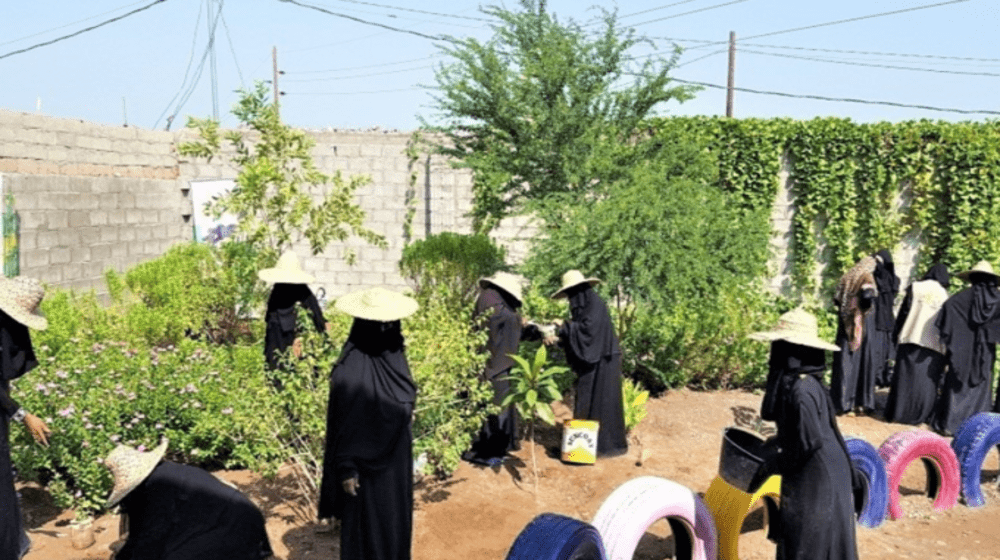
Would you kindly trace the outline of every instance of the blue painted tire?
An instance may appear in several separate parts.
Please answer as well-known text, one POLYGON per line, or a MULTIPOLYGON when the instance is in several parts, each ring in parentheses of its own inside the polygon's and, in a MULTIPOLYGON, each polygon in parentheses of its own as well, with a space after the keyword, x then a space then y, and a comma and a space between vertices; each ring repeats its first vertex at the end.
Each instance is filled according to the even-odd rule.
POLYGON ((606 560, 604 546, 598 531, 591 525, 582 521, 554 513, 544 513, 535 517, 522 531, 515 540, 506 556, 506 560, 606 560))
POLYGON ((960 466, 962 484, 961 489, 961 496, 968 507, 980 507, 986 504, 980 485, 982 464, 990 450, 1000 444, 1000 414, 984 412, 973 415, 962 424, 952 442, 952 448, 955 452, 960 466))
POLYGON ((858 508, 858 522, 861 526, 872 528, 880 526, 885 520, 888 504, 888 477, 885 464, 877 449, 865 440, 853 437, 846 437, 845 441, 848 453, 853 467, 863 474, 867 484, 864 501, 858 508))

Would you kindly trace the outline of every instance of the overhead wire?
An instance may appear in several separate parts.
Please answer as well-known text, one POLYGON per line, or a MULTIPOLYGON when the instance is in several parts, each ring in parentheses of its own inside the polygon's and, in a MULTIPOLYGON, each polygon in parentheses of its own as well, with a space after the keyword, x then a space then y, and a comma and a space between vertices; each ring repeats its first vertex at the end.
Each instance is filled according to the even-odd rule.
MULTIPOLYGON (((903 108, 913 108, 931 111, 946 112, 961 114, 977 114, 1000 115, 1000 111, 984 109, 967 109, 949 108, 916 104, 910 104, 890 101, 868 100, 853 98, 843 98, 831 97, 808 94, 796 94, 754 89, 742 87, 734 87, 733 90, 749 93, 784 97, 789 98, 805 99, 826 101, 888 106, 903 108)), ((682 83, 718 89, 727 89, 727 86, 697 81, 688 80, 672 77, 671 80, 682 83)))
POLYGON ((34 33, 10 40, 4 42, 0 42, 0 46, 19 42, 23 40, 42 35, 94 19, 112 13, 144 3, 140 1, 110 10, 76 21, 42 31, 34 33))
POLYGON ((470 16, 463 16, 455 14, 450 14, 442 13, 391 5, 380 4, 358 0, 333 0, 336 1, 361 5, 366 5, 370 6, 402 11, 460 19, 478 21, 489 22, 494 21, 489 19, 470 16))
POLYGON ((733 0, 723 3, 690 11, 645 21, 630 25, 634 27, 651 23, 663 21, 702 12, 724 7, 748 1, 750 0, 733 0))
POLYGON ((16 50, 0 55, 0 59, 7 58, 18 54, 22 54, 33 50, 39 48, 57 43, 80 35, 121 20, 149 9, 158 4, 167 0, 153 0, 152 2, 144 6, 126 13, 85 28, 70 34, 24 48, 16 50))
POLYGON ((863 67, 879 68, 899 70, 938 73, 957 75, 1000 77, 1000 73, 980 72, 974 72, 925 68, 919 68, 862 62, 856 62, 850 61, 800 56, 781 53, 773 53, 744 49, 739 52, 744 53, 800 60, 818 62, 839 64, 863 67))
POLYGON ((355 79, 385 75, 395 74, 432 68, 434 67, 431 65, 396 70, 353 75, 322 78, 286 79, 284 82, 300 83, 355 79))
POLYGON ((431 55, 426 57, 393 62, 369 65, 346 67, 322 70, 296 71, 283 71, 284 74, 295 74, 293 75, 304 74, 329 73, 358 70, 372 68, 391 66, 416 62, 422 62, 443 57, 443 55, 431 55))
POLYGON ((345 14, 329 10, 321 7, 303 3, 296 0, 277 0, 280 2, 287 3, 314 10, 330 15, 347 19, 368 25, 374 26, 397 32, 414 35, 420 37, 437 41, 446 40, 443 36, 434 36, 415 31, 370 21, 345 14))
POLYGON ((693 2, 699 0, 685 0, 661 6, 660 6, 633 13, 620 16, 618 18, 626 18, 661 10, 676 6, 693 2))
POLYGON ((191 47, 189 55, 189 59, 185 71, 180 88, 170 101, 167 106, 159 116, 154 123, 153 129, 156 129, 160 121, 167 113, 184 90, 191 70, 194 59, 200 27, 203 5, 199 2, 199 10, 196 19, 196 23, 192 39, 191 47))
POLYGON ((212 25, 209 30, 209 36, 206 48, 200 60, 191 83, 178 102, 174 111, 167 119, 167 130, 172 125, 173 121, 193 94, 195 89, 199 82, 207 59, 211 51, 216 30, 221 17, 223 0, 219 0, 220 4, 220 9, 215 15, 212 25))
MULTIPOLYGON (((242 87, 245 88, 247 87, 241 70, 228 26, 224 15, 221 15, 221 20, 227 39, 227 40, 240 81, 242 87)), ((220 6, 220 14, 221 12, 221 4, 220 6)))

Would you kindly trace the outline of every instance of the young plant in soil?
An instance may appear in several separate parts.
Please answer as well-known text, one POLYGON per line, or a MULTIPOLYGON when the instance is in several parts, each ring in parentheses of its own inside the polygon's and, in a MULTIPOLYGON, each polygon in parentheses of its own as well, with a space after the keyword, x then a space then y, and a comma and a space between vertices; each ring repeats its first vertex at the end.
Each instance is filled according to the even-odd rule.
POLYGON ((512 369, 508 378, 511 383, 511 390, 501 403, 501 407, 514 405, 521 417, 526 419, 528 423, 535 495, 537 496, 538 476, 534 440, 534 426, 536 417, 550 425, 555 425, 556 419, 550 404, 562 398, 555 379, 556 375, 569 370, 563 366, 545 367, 547 362, 547 352, 544 345, 538 347, 532 363, 517 355, 509 355, 519 364, 512 369))

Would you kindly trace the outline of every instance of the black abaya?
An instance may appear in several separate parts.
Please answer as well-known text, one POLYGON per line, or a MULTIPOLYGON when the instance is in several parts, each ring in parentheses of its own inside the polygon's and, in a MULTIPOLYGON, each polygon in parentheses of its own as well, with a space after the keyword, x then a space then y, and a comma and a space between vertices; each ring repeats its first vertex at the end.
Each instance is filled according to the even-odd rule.
POLYGON ((932 426, 937 431, 948 434, 955 434, 963 422, 974 414, 991 410, 993 369, 996 353, 996 343, 1000 338, 1000 294, 997 290, 995 276, 974 273, 970 279, 973 285, 950 297, 943 306, 936 322, 941 334, 941 339, 947 350, 948 368, 932 426))
POLYGON ((262 513, 249 499, 237 490, 225 484, 211 474, 199 468, 162 460, 147 478, 121 501, 122 510, 128 517, 128 539, 116 556, 115 560, 259 560, 271 557, 272 553, 262 513))
POLYGON ((27 327, 17 322, 0 309, 0 560, 18 560, 27 552, 30 543, 24 530, 19 501, 14 485, 13 467, 9 442, 10 418, 20 407, 10 395, 10 381, 20 377, 38 365, 31 343, 30 335, 27 327))
POLYGON ((627 450, 622 393, 622 355, 607 306, 588 283, 567 290, 570 304, 571 320, 563 325, 559 331, 560 342, 565 350, 568 363, 577 377, 574 419, 595 420, 599 421, 597 450, 599 456, 614 456, 624 454, 627 450))
MULTIPOLYGON (((493 387, 493 403, 499 406, 510 391, 509 373, 514 364, 511 354, 517 355, 520 340, 538 338, 537 329, 523 328, 519 312, 520 302, 502 290, 487 287, 482 290, 475 304, 474 321, 486 316, 485 325, 488 331, 487 348, 490 354, 482 378, 493 387)), ((499 412, 488 416, 468 451, 462 454, 463 459, 474 463, 491 464, 511 451, 519 448, 517 414, 514 406, 510 405, 499 412)))
POLYGON ((335 517, 341 520, 341 557, 345 559, 384 560, 409 560, 411 553, 413 496, 413 474, 411 420, 416 391, 406 359, 399 321, 383 322, 356 319, 339 359, 331 373, 326 442, 318 515, 321 519, 335 517), (357 496, 350 496, 343 487, 343 480, 358 478, 357 496))
POLYGON ((761 412, 762 418, 775 420, 780 453, 772 465, 782 475, 780 517, 777 529, 777 559, 784 560, 854 560, 858 558, 855 529, 855 511, 852 481, 855 475, 844 442, 837 425, 832 401, 819 379, 823 375, 825 356, 822 350, 778 340, 772 343, 771 370, 761 412))
POLYGON ((292 345, 296 337, 297 315, 296 303, 303 306, 309 313, 318 332, 325 332, 325 320, 317 299, 306 284, 298 284, 276 283, 269 296, 265 316, 266 329, 265 333, 264 350, 267 368, 274 371, 279 365, 279 352, 285 352, 292 345))
POLYGON ((840 352, 835 352, 831 376, 830 394, 837 414, 847 413, 857 406, 869 411, 875 408, 874 394, 876 381, 874 368, 866 367, 873 361, 877 361, 877 352, 869 348, 869 341, 876 339, 875 347, 880 347, 878 341, 883 334, 887 337, 892 335, 875 329, 875 313, 869 313, 864 316, 863 336, 860 348, 855 351, 850 351, 850 341, 842 323, 838 322, 838 330, 836 344, 841 348, 840 352), (873 359, 872 354, 876 354, 873 359))
POLYGON ((873 335, 868 339, 868 347, 865 353, 862 368, 871 370, 877 387, 889 387, 893 373, 890 361, 896 352, 892 337, 895 324, 893 313, 894 302, 899 290, 900 280, 895 274, 891 254, 885 249, 876 253, 877 263, 873 276, 877 285, 878 294, 874 302, 873 314, 875 315, 874 327, 869 333, 873 335))
MULTIPOLYGON (((933 337, 923 335, 928 329, 937 330, 931 321, 937 318, 932 314, 921 333, 904 334, 904 341, 900 343, 900 334, 915 327, 906 325, 913 305, 914 288, 911 283, 897 314, 893 338, 898 343, 895 362, 895 373, 889 394, 885 415, 887 421, 915 425, 932 422, 938 391, 947 362, 938 345, 933 343, 933 337)), ((941 286, 938 297, 947 297, 943 291, 950 283, 946 265, 934 264, 920 281, 934 280, 941 286)), ((917 302, 917 316, 941 309, 935 306, 937 298, 917 302)))

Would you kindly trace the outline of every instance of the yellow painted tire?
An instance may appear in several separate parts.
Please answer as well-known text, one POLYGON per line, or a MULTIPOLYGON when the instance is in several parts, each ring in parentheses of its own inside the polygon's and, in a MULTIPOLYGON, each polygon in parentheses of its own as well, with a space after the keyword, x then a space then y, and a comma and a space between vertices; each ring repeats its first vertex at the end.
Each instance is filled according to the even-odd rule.
POLYGON ((750 494, 732 486, 717 476, 704 496, 704 501, 712 514, 718 534, 718 560, 738 560, 738 541, 743 523, 751 508, 761 499, 767 499, 776 505, 780 495, 781 477, 776 475, 769 477, 756 493, 750 494))

